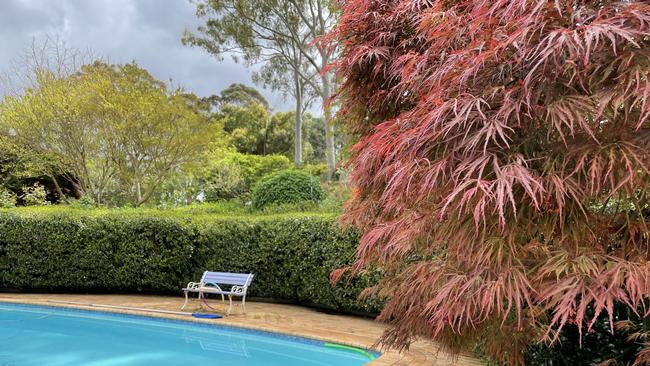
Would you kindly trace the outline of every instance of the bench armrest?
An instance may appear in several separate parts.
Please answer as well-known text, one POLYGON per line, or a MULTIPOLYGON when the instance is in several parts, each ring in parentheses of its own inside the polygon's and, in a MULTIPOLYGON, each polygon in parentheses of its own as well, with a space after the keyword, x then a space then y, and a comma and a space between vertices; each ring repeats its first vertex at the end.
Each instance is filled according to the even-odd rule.
POLYGON ((247 286, 243 286, 233 285, 231 289, 231 293, 232 292, 235 294, 241 295, 245 295, 247 291, 247 286))
POLYGON ((223 292, 223 291, 217 283, 213 282, 208 282, 200 284, 200 288, 203 289, 207 289, 208 291, 212 291, 223 292))
POLYGON ((201 283, 197 282, 189 282, 186 287, 187 290, 197 290, 201 287, 201 283))

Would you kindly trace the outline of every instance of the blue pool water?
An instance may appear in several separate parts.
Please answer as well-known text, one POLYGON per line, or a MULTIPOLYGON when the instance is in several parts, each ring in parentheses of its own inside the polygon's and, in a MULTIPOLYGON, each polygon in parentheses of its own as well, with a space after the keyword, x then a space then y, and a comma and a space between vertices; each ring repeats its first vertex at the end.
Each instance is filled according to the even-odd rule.
POLYGON ((214 366, 358 366, 367 364, 376 355, 360 350, 343 349, 318 341, 216 325, 197 324, 188 322, 81 310, 73 310, 25 305, 0 304, 0 366, 141 366, 145 365, 164 366, 181 365, 214 366))

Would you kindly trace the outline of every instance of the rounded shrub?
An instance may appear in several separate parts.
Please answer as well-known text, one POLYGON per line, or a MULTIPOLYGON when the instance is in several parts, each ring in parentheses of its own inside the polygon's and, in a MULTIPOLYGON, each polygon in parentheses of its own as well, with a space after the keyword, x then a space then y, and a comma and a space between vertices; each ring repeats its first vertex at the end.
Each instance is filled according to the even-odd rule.
POLYGON ((294 170, 284 170, 265 176, 254 188, 252 196, 253 202, 253 206, 258 209, 271 205, 278 204, 292 204, 310 201, 317 202, 325 200, 326 194, 317 178, 306 172, 294 170))

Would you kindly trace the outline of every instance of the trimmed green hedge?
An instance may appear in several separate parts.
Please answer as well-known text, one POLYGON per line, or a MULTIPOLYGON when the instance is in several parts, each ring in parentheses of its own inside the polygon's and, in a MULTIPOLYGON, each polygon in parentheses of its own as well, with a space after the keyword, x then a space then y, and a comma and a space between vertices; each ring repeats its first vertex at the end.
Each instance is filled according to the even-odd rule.
POLYGON ((380 303, 374 300, 362 303, 357 301, 357 294, 372 281, 368 278, 357 279, 350 283, 344 282, 334 288, 329 284, 329 273, 334 269, 351 263, 359 238, 354 232, 342 231, 336 224, 336 218, 331 215, 285 215, 250 217, 230 217, 203 215, 138 213, 133 211, 30 209, 0 210, 0 287, 7 289, 78 292, 143 292, 180 294, 180 288, 190 281, 199 279, 203 270, 256 273, 256 277, 250 290, 250 296, 285 300, 339 311, 362 312, 378 312, 380 303))

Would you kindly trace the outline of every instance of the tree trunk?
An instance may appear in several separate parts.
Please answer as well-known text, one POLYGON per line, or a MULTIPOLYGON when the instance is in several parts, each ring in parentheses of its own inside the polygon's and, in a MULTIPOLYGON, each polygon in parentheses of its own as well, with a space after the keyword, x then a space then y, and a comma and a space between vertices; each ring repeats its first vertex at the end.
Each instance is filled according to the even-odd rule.
POLYGON ((294 72, 295 95, 296 107, 295 114, 294 137, 294 163, 296 167, 302 166, 303 160, 302 126, 303 122, 302 120, 303 100, 303 88, 302 81, 299 76, 297 72, 294 72))
POLYGON ((95 203, 98 207, 101 203, 102 205, 102 199, 103 199, 102 195, 102 191, 101 190, 97 190, 96 194, 94 196, 95 203))
POLYGON ((68 203, 68 199, 67 198, 63 193, 61 188, 54 174, 49 175, 49 176, 53 183, 56 191, 59 196, 59 201, 62 202, 68 203))
POLYGON ((322 92, 321 96, 324 109, 324 116, 326 147, 327 177, 328 181, 332 181, 336 170, 336 162, 335 139, 333 125, 333 120, 331 111, 327 103, 329 97, 331 93, 330 87, 331 89, 329 78, 327 74, 321 75, 322 85, 322 92))
POLYGON ((139 206, 143 203, 141 185, 139 181, 136 181, 136 188, 137 200, 136 205, 139 206))
POLYGON ((264 132, 263 149, 262 155, 265 156, 267 155, 268 138, 269 134, 269 128, 271 128, 271 120, 270 122, 271 116, 269 112, 269 115, 265 122, 264 132))

